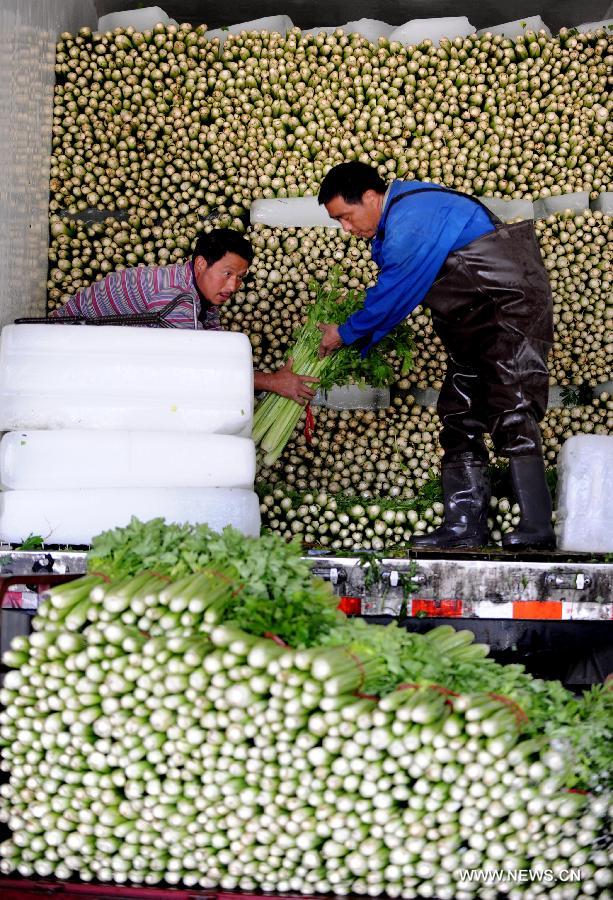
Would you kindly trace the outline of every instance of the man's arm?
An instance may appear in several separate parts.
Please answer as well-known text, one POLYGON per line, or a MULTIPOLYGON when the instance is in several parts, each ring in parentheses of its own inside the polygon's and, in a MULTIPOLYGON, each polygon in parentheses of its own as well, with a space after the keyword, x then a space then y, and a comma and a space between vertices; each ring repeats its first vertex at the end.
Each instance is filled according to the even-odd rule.
MULTIPOLYGON (((177 328, 188 329, 193 329, 196 321, 196 327, 201 329, 203 325, 197 318, 200 311, 200 304, 196 300, 196 307, 194 311, 194 298, 185 297, 175 306, 173 310, 164 317, 166 322, 177 328)), ((147 299, 146 309, 147 313, 158 313, 169 303, 179 297, 188 293, 179 287, 164 288, 153 294, 147 299)), ((216 320, 211 322, 206 326, 208 330, 221 330, 218 315, 216 320)))
MULTIPOLYGON (((158 312, 173 300, 187 292, 178 286, 164 288, 149 294, 144 286, 138 287, 138 272, 123 270, 111 274, 105 278, 79 291, 63 306, 49 314, 53 317, 80 316, 90 319, 115 315, 128 316, 158 312)), ((165 317, 167 322, 177 328, 194 328, 194 305, 191 299, 185 298, 165 317)), ((207 328, 218 331, 221 327, 217 318, 215 322, 208 323, 207 328)), ((196 301, 196 314, 200 304, 196 301)), ((203 327, 199 322, 198 327, 203 327)))
POLYGON ((394 211, 393 220, 387 224, 386 235, 381 252, 381 270, 376 285, 367 289, 363 307, 353 314, 333 333, 334 326, 326 325, 319 351, 321 356, 325 356, 341 345, 336 340, 349 345, 360 339, 367 339, 363 353, 381 340, 411 313, 425 298, 449 253, 450 241, 455 240, 457 228, 455 223, 447 224, 449 209, 438 210, 430 199, 431 209, 423 202, 394 211))
POLYGON ((363 338, 368 338, 375 343, 380 340, 402 321, 423 301, 447 255, 447 249, 437 245, 418 232, 407 232, 403 234, 398 231, 388 239, 380 275, 375 285, 367 290, 363 307, 351 315, 339 328, 339 336, 346 345, 363 338))
POLYGON ((60 309, 51 313, 55 317, 60 317, 78 315, 90 319, 108 316, 129 316, 147 312, 147 297, 153 293, 142 279, 149 270, 142 268, 129 268, 112 272, 79 291, 60 309))
POLYGON ((322 335, 318 353, 320 358, 326 357, 344 345, 350 345, 361 339, 367 339, 370 345, 379 341, 407 316, 418 304, 423 297, 414 297, 416 284, 402 269, 398 264, 383 267, 376 284, 367 290, 364 305, 354 313, 342 324, 317 323, 322 335))
POLYGON ((81 316, 85 318, 91 318, 112 313, 101 312, 95 300, 93 285, 79 291, 65 303, 62 307, 52 310, 49 315, 50 318, 60 318, 76 316, 81 316))
POLYGON ((293 361, 291 357, 284 366, 272 373, 254 372, 254 386, 256 391, 268 391, 293 400, 303 406, 314 397, 315 392, 311 385, 318 384, 318 379, 310 376, 300 375, 293 371, 293 361))

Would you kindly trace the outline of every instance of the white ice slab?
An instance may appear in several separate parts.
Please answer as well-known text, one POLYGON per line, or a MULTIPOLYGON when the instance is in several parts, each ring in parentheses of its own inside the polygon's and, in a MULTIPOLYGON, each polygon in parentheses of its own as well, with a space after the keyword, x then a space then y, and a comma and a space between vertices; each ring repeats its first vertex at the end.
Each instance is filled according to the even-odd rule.
POLYGON ((534 207, 531 200, 519 199, 509 199, 485 197, 480 197, 481 202, 492 212, 502 220, 506 222, 515 219, 534 219, 534 207))
POLYGON ((101 326, 41 325, 7 325, 0 336, 0 431, 72 428, 78 429, 192 431, 227 434, 243 432, 251 424, 253 409, 253 377, 251 348, 248 338, 241 333, 101 326))
POLYGON ((211 39, 218 38, 223 42, 229 34, 238 34, 243 31, 256 32, 264 31, 270 33, 279 33, 285 37, 288 31, 293 28, 293 21, 286 15, 275 15, 233 24, 225 28, 214 29, 206 32, 206 36, 211 39))
POLYGON ((529 30, 536 32, 543 30, 550 36, 551 32, 540 15, 535 15, 526 17, 522 19, 491 26, 481 29, 477 32, 479 35, 487 33, 494 35, 500 35, 512 39, 522 36, 529 30))
POLYGON ((338 410, 346 409, 350 410, 357 409, 387 409, 391 406, 390 389, 386 387, 382 388, 365 385, 347 384, 349 385, 335 385, 329 390, 317 392, 313 402, 316 405, 338 410))
POLYGON ((8 491, 0 494, 0 540, 10 543, 20 543, 30 535, 40 535, 48 544, 73 545, 89 544, 94 536, 104 530, 128 524, 133 515, 144 521, 163 516, 169 523, 205 523, 218 532, 229 524, 249 536, 259 536, 260 524, 259 500, 255 492, 238 489, 202 488, 160 488, 146 488, 8 491))
POLYGON ((613 505, 611 501, 613 494, 613 435, 575 435, 565 441, 558 456, 558 476, 556 528, 559 549, 567 551, 609 553, 613 552, 613 505))
POLYGON ((377 43, 380 37, 389 38, 395 27, 381 20, 365 18, 348 22, 343 25, 339 26, 345 34, 358 33, 373 43, 377 43))
POLYGON ((610 395, 613 394, 613 380, 608 380, 610 381, 603 382, 593 387, 593 392, 592 397, 597 398, 603 391, 610 395))
POLYGON ((99 32, 112 31, 116 28, 123 28, 132 27, 138 31, 142 31, 153 28, 157 24, 177 24, 176 20, 172 19, 158 5, 139 9, 133 9, 111 13, 99 18, 97 28, 99 32))
POLYGON ((591 209, 602 212, 608 215, 613 215, 613 192, 607 191, 609 192, 601 192, 598 197, 590 202, 591 209))
POLYGON ((340 224, 329 216, 325 207, 319 204, 316 196, 306 196, 297 198, 262 199, 254 201, 250 209, 250 220, 252 224, 258 223, 273 227, 309 227, 322 226, 340 228, 340 224))
POLYGON ((580 25, 576 26, 577 31, 581 33, 586 33, 595 31, 603 28, 613 33, 613 19, 609 18, 609 19, 597 21, 583 23, 580 25))
POLYGON ((452 40, 456 37, 463 37, 475 33, 475 27, 471 24, 466 16, 453 17, 414 19, 394 29, 389 36, 390 42, 397 41, 407 46, 419 44, 423 40, 429 39, 436 45, 443 37, 452 40))
POLYGON ((564 194, 540 198, 534 201, 534 218, 544 218, 550 215, 564 211, 568 209, 578 212, 587 211, 590 207, 589 192, 572 192, 564 194))
POLYGON ((317 35, 321 33, 330 34, 334 33, 335 30, 341 26, 320 26, 318 27, 314 27, 310 29, 301 31, 305 35, 317 35))
POLYGON ((237 487, 253 490, 255 475, 255 449, 253 441, 245 437, 187 432, 101 431, 64 429, 51 431, 22 431, 5 434, 0 443, 0 484, 3 489, 20 490, 72 488, 158 487, 161 483, 168 487, 237 487))

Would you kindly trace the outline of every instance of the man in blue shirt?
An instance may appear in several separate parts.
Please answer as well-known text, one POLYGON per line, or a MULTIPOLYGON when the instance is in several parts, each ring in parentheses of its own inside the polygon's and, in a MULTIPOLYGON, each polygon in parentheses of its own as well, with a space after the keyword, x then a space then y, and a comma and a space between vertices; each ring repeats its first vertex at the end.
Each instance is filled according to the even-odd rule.
POLYGON ((444 452, 441 474, 446 522, 432 533, 413 538, 413 546, 425 548, 466 548, 488 543, 487 516, 490 494, 484 433, 490 432, 498 455, 509 459, 513 487, 522 513, 518 529, 503 536, 503 547, 514 549, 555 547, 551 518, 551 499, 546 482, 539 425, 547 407, 548 383, 547 357, 553 341, 551 291, 531 220, 504 225, 477 199, 430 183, 394 181, 388 188, 375 169, 357 161, 334 166, 323 180, 318 199, 347 232, 373 240, 372 257, 381 269, 377 283, 367 291, 364 306, 339 327, 323 323, 320 355, 327 355, 344 344, 360 343, 364 355, 422 302, 430 308, 434 327, 448 353, 447 370, 437 409, 442 423, 441 442, 444 452))

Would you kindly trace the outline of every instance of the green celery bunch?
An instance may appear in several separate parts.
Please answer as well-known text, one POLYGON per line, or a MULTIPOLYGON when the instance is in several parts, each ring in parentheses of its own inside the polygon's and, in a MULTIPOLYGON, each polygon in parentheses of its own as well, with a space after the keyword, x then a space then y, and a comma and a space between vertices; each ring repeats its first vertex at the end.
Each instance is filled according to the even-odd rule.
MULTIPOLYGON (((353 291, 345 292, 339 284, 340 269, 333 268, 328 287, 311 282, 310 288, 316 291, 316 298, 309 310, 306 323, 298 334, 294 345, 287 355, 293 359, 293 369, 297 373, 318 378, 321 390, 348 383, 369 384, 380 388, 393 382, 394 372, 386 357, 393 351, 402 358, 402 375, 412 368, 414 344, 411 330, 406 323, 400 324, 362 359, 359 347, 354 345, 343 347, 330 356, 320 359, 318 353, 321 337, 318 323, 341 324, 364 304, 364 295, 353 291)), ((278 459, 294 431, 303 411, 303 406, 290 399, 270 393, 256 408, 253 425, 253 439, 265 453, 264 464, 271 465, 278 459)))

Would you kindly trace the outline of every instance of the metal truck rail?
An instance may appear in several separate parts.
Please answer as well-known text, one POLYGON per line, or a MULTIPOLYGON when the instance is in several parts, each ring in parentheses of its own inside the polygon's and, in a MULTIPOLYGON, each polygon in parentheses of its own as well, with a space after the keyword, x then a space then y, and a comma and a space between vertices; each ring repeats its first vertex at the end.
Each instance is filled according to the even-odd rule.
MULTIPOLYGON (((346 611, 353 614, 458 618, 480 618, 609 622, 613 620, 613 563, 583 554, 506 554, 486 551, 479 553, 408 553, 403 556, 376 556, 366 553, 344 556, 311 554, 306 558, 315 574, 331 582, 346 611)), ((52 583, 83 574, 86 569, 86 553, 82 551, 21 551, 9 549, 3 553, 0 549, 0 577, 4 583, 2 607, 35 610, 37 603, 36 583, 52 583)))
MULTIPOLYGON (((613 669, 613 561, 584 554, 540 553, 512 554, 494 550, 478 552, 425 552, 383 556, 365 553, 342 556, 312 553, 306 557, 314 573, 332 583, 342 611, 380 622, 396 619, 403 627, 422 632, 444 621, 458 628, 468 627, 504 661, 521 660, 536 674, 559 678, 568 684, 580 686, 603 680, 613 669)), ((0 652, 7 648, 13 636, 29 632, 28 616, 35 614, 41 593, 52 586, 82 575, 86 568, 86 552, 56 549, 27 551, 8 549, 0 552, 0 652)))

